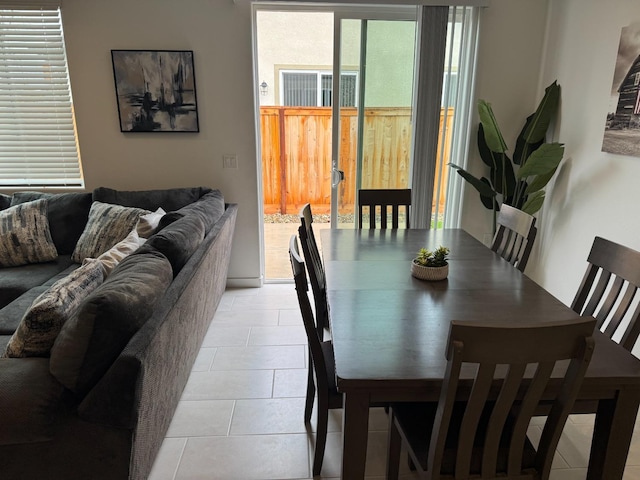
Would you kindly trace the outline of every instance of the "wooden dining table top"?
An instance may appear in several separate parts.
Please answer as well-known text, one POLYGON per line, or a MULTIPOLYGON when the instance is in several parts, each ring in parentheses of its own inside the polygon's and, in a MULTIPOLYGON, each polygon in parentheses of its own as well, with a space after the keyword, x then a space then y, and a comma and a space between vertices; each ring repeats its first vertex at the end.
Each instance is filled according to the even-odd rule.
MULTIPOLYGON (((381 399, 392 398, 392 392, 400 389, 433 391, 436 399, 439 388, 423 390, 423 387, 441 387, 445 369, 445 350, 450 322, 454 320, 470 320, 514 323, 521 322, 552 322, 577 318, 578 314, 463 230, 459 229, 431 230, 360 230, 332 229, 321 231, 322 252, 326 275, 327 291, 338 388, 342 391, 373 387, 381 399), (435 249, 441 245, 450 248, 448 279, 433 282, 416 279, 410 275, 410 262, 420 248, 435 249)), ((594 398, 607 398, 621 388, 640 389, 640 361, 610 339, 596 331, 596 349, 585 378, 582 398, 588 398, 592 389, 594 398)))

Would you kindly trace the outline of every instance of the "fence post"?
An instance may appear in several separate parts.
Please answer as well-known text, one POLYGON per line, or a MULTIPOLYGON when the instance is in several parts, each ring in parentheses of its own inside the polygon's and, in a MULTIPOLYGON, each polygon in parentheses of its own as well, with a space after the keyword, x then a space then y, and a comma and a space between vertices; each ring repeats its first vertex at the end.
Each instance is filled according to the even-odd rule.
POLYGON ((285 135, 284 106, 278 109, 279 121, 279 125, 280 169, 281 178, 280 185, 280 210, 281 214, 287 214, 287 202, 286 195, 287 191, 286 178, 286 168, 285 135))

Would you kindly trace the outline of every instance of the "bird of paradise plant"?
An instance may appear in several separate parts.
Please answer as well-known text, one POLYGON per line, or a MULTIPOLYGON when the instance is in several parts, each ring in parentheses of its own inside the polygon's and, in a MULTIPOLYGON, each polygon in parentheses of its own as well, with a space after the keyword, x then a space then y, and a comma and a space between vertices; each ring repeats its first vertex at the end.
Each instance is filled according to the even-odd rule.
POLYGON ((479 100, 478 109, 480 120, 477 139, 481 159, 489 168, 489 176, 477 178, 456 164, 450 164, 466 181, 478 191, 482 204, 487 208, 493 210, 493 229, 495 233, 497 213, 503 202, 531 214, 535 213, 542 207, 545 197, 544 189, 555 173, 564 154, 564 145, 560 143, 545 143, 545 137, 550 124, 557 112, 560 95, 560 87, 555 81, 546 88, 544 96, 534 113, 528 117, 517 139, 512 158, 507 155, 508 149, 498 125, 490 104, 484 100, 479 100))

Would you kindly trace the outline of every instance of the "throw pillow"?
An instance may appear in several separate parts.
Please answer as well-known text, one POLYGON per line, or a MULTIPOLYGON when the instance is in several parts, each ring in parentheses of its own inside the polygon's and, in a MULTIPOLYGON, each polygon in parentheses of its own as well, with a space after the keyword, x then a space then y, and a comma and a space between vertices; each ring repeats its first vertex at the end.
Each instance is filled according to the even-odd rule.
POLYGON ((42 199, 11 207, 0 211, 0 267, 9 267, 55 260, 58 256, 56 248, 51 237, 47 215, 47 207, 46 200, 42 199))
POLYGON ((3 194, 0 194, 0 210, 3 210, 10 207, 11 203, 11 196, 3 194))
POLYGON ((21 357, 48 356, 55 339, 66 320, 85 298, 102 283, 104 276, 104 271, 101 263, 93 260, 78 268, 65 277, 54 284, 36 299, 23 317, 17 329, 11 338, 4 353, 4 357, 21 357))
POLYGON ((193 214, 199 216, 205 225, 205 232, 209 232, 212 226, 221 218, 225 211, 225 203, 224 198, 220 190, 214 190, 202 196, 199 200, 176 211, 185 215, 186 216, 193 214))
POLYGON ((20 204, 43 198, 47 199, 47 215, 52 238, 57 250, 60 255, 67 255, 72 253, 85 227, 92 202, 92 193, 67 193, 55 194, 25 191, 14 193, 11 200, 11 207, 20 204))
POLYGON ((161 207, 154 212, 141 216, 138 221, 136 228, 138 235, 143 238, 148 238, 155 233, 160 221, 166 213, 161 207))
POLYGON ((160 253, 142 253, 138 251, 124 259, 106 280, 86 298, 80 307, 64 325, 51 351, 50 370, 59 382, 72 391, 82 396, 87 393, 105 373, 132 337, 151 316, 172 280, 172 271, 168 260, 160 253))
POLYGON ((179 273, 182 268, 203 241, 205 234, 205 228, 201 219, 194 215, 190 215, 179 219, 152 236, 146 243, 142 250, 147 251, 152 248, 157 250, 167 257, 173 269, 174 278, 179 273))
MULTIPOLYGON (((102 263, 105 270, 105 277, 109 275, 118 264, 125 258, 136 250, 147 241, 146 239, 140 238, 136 229, 133 229, 125 239, 118 243, 108 251, 100 255, 97 260, 102 263)), ((85 259, 85 262, 93 260, 91 259, 85 259)))
POLYGON ((89 219, 72 255, 72 260, 77 263, 81 263, 86 258, 95 258, 108 250, 127 236, 138 222, 139 217, 150 212, 146 210, 102 203, 93 201, 89 214, 89 219))

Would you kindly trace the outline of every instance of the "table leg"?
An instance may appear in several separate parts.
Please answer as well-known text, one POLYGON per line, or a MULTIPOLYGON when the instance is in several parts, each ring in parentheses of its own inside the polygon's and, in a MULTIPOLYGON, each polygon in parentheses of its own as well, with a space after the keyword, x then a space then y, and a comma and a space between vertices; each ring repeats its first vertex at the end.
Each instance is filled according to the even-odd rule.
POLYGON ((365 393, 348 392, 344 394, 343 425, 343 446, 342 469, 341 478, 344 480, 357 480, 364 479, 367 447, 368 431, 369 405, 369 395, 365 393))
POLYGON ((622 480, 634 427, 640 399, 638 392, 624 390, 619 392, 617 398, 612 400, 600 400, 596 416, 587 476, 587 480, 622 480))

